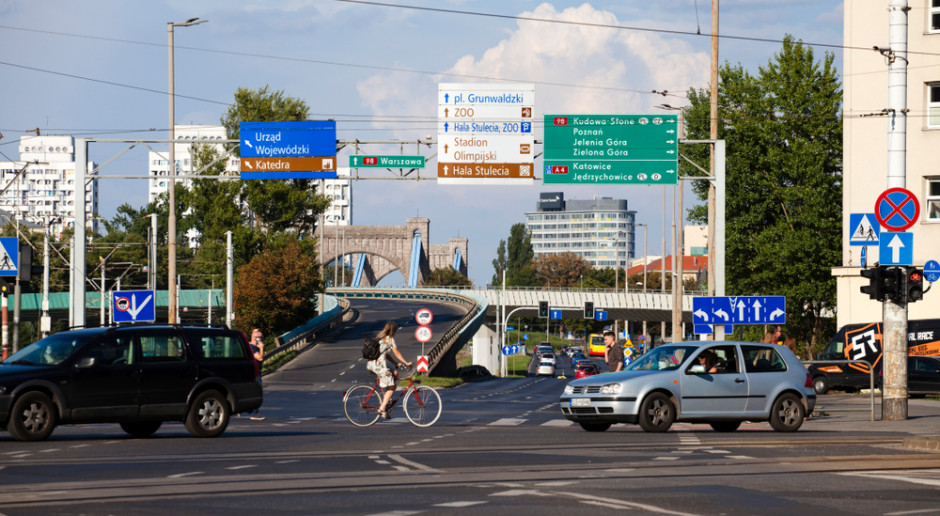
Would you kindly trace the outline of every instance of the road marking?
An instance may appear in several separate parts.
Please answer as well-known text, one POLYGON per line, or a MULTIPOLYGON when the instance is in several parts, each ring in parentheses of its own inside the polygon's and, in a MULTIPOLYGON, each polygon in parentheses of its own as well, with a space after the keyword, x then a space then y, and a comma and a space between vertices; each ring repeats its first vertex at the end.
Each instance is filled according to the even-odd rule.
POLYGON ((408 516, 420 513, 424 511, 389 511, 391 512, 375 513, 368 516, 408 516))
POLYGON ((290 460, 286 460, 276 461, 275 464, 286 464, 300 462, 298 459, 292 459, 290 460))
POLYGON ((729 455, 728 458, 739 459, 752 459, 753 457, 741 455, 729 455))
POLYGON ((455 502, 444 503, 432 505, 435 507, 444 507, 457 508, 468 507, 488 503, 487 501, 457 501, 455 502))
MULTIPOLYGON (((865 477, 870 478, 878 478, 888 480, 894 480, 917 484, 935 486, 940 486, 940 479, 935 479, 919 478, 897 474, 891 474, 887 472, 875 471, 871 471, 869 472, 851 472, 839 473, 840 475, 865 477)), ((925 471, 917 471, 920 473, 925 473, 927 472, 936 473, 938 470, 927 470, 925 471)))
POLYGON ((228 470, 236 470, 247 469, 257 467, 256 465, 239 465, 241 466, 235 466, 225 468, 228 470))
POLYGON ((706 449, 705 452, 715 454, 726 454, 731 453, 730 451, 724 450, 706 449))
POLYGON ((503 418, 490 423, 488 426, 517 426, 527 421, 527 419, 503 418))
POLYGON ((181 473, 172 475, 168 475, 167 478, 182 478, 184 477, 198 475, 203 474, 205 473, 200 471, 197 471, 193 472, 181 473))
POLYGON ((652 460, 670 461, 677 460, 681 457, 675 456, 665 456, 663 457, 656 457, 652 460))
POLYGON ((399 455, 395 454, 389 454, 388 456, 389 458, 406 466, 409 466, 420 471, 431 472, 439 473, 439 470, 430 467, 407 459, 399 455))
POLYGON ((564 419, 554 419, 556 420, 551 420, 544 423, 540 426, 560 427, 564 427, 571 426, 575 422, 564 419))
POLYGON ((552 481, 548 482, 544 482, 533 484, 539 486, 559 487, 579 483, 576 481, 552 481))
POLYGON ((339 374, 339 376, 341 376, 345 374, 347 372, 345 371, 341 371, 339 374))
POLYGON ((47 453, 60 451, 60 449, 58 448, 51 448, 53 449, 48 449, 40 450, 40 453, 47 453))
POLYGON ((926 513, 935 514, 940 511, 940 508, 934 508, 932 509, 913 510, 907 511, 903 511, 887 513, 883 516, 901 516, 919 514, 928 514, 926 513))

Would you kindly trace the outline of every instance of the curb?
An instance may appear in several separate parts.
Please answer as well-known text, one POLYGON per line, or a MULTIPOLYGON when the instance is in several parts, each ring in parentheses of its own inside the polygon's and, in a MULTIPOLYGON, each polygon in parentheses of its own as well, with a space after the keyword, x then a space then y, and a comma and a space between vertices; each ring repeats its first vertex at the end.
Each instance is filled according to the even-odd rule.
POLYGON ((905 438, 902 442, 902 448, 911 450, 915 450, 935 452, 940 452, 940 436, 919 436, 917 437, 905 438))

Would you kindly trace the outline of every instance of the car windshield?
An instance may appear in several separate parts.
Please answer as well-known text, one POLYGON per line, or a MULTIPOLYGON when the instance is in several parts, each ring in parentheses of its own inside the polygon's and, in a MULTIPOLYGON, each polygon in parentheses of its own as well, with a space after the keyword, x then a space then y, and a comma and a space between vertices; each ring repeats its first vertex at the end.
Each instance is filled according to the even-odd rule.
POLYGON ((627 366, 625 370, 632 370, 636 371, 647 370, 673 370, 679 368, 684 360, 690 356, 698 346, 678 346, 664 346, 655 348, 627 366))
POLYGON ((64 332, 59 334, 53 334, 24 348, 10 356, 4 363, 9 364, 38 365, 58 365, 70 357, 74 351, 81 347, 95 336, 72 332, 64 332))

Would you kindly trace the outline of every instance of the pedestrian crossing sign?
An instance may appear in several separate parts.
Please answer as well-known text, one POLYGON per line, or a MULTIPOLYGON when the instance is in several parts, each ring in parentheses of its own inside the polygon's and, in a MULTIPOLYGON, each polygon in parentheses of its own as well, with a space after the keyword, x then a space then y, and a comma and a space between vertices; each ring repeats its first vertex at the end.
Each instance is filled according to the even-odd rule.
POLYGON ((874 246, 879 245, 880 224, 878 224, 874 213, 850 213, 850 245, 855 246, 874 246))
POLYGON ((18 252, 19 246, 18 239, 14 237, 5 237, 0 239, 0 277, 16 277, 18 266, 18 252))

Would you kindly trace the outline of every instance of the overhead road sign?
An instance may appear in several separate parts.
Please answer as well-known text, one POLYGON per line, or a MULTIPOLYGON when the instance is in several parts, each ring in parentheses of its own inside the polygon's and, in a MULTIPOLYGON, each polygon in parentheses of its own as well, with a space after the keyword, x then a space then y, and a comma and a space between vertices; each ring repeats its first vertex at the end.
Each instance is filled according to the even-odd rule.
POLYGON ((144 290, 140 291, 114 291, 112 294, 112 310, 114 322, 119 323, 142 322, 153 322, 156 320, 155 313, 155 299, 153 290, 144 290))
POLYGON ((387 155, 385 156, 349 155, 349 168, 425 168, 425 156, 417 155, 387 155))
POLYGON ((881 228, 876 218, 874 213, 850 213, 850 246, 871 246, 878 245, 881 228))
POLYGON ((535 98, 535 84, 440 83, 438 97, 438 182, 445 184, 494 184, 503 185, 518 184, 531 185, 534 181, 534 144, 533 117, 535 98))
POLYGON ((280 122, 241 122, 240 128, 241 179, 311 179, 336 178, 336 121, 282 121, 280 122), (297 161, 288 165, 285 161, 271 158, 317 158, 309 161, 297 161), (266 158, 265 161, 248 160, 244 158, 266 158), (267 167, 261 170, 254 167, 260 166, 267 167))
POLYGON ((678 115, 582 115, 574 114, 548 115, 544 117, 544 166, 543 183, 576 184, 678 184, 678 115))
POLYGON ((733 325, 738 324, 752 325, 761 324, 785 324, 786 320, 785 304, 786 300, 785 296, 713 296, 709 297, 693 297, 693 321, 695 325, 704 324, 712 325, 717 324, 733 325))
POLYGON ((7 277, 16 277, 18 268, 19 247, 18 238, 14 237, 4 237, 0 239, 0 276, 7 277))
POLYGON ((904 188, 890 188, 882 193, 875 202, 875 215, 882 226, 890 231, 905 231, 915 224, 919 216, 920 206, 916 195, 904 188))
POLYGON ((563 318, 563 311, 561 310, 550 310, 550 317, 548 318, 555 320, 559 320, 563 318))
POLYGON ((913 233, 907 232, 884 232, 880 234, 879 247, 879 261, 880 265, 913 265, 913 233))
POLYGON ((595 310, 594 315, 594 319, 598 321, 607 321, 608 319, 608 312, 605 310, 595 310))

